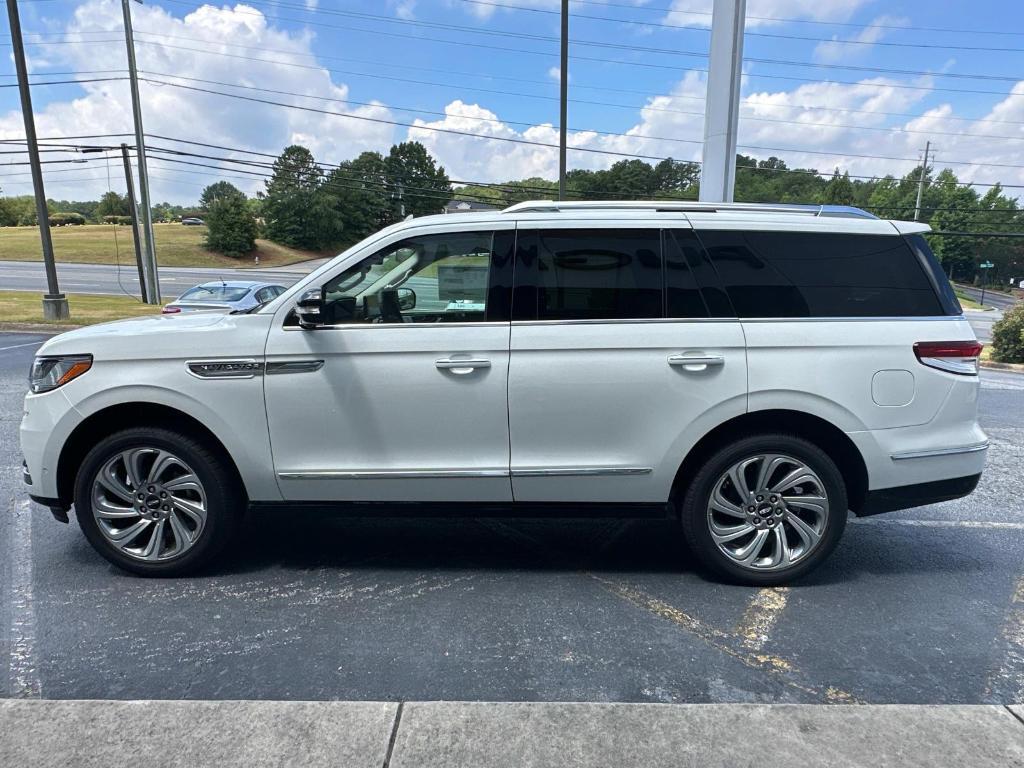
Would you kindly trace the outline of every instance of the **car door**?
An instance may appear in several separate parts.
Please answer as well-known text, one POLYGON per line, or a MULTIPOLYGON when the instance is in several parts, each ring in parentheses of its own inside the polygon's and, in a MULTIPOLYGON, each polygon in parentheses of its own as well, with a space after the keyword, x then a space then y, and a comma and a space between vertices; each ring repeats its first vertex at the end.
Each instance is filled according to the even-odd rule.
POLYGON ((509 390, 512 486, 516 502, 621 502, 666 503, 679 466, 691 446, 715 425, 746 411, 746 360, 742 327, 725 309, 717 292, 703 290, 698 280, 707 266, 692 231, 674 217, 672 230, 665 230, 660 219, 644 222, 520 222, 516 257, 509 390))
POLYGON ((511 501, 507 408, 509 317, 514 230, 511 224, 483 228, 433 227, 429 234, 397 234, 366 252, 359 252, 318 283, 324 297, 324 326, 306 331, 295 322, 290 303, 279 312, 266 349, 265 396, 275 470, 285 500, 350 501, 511 501))

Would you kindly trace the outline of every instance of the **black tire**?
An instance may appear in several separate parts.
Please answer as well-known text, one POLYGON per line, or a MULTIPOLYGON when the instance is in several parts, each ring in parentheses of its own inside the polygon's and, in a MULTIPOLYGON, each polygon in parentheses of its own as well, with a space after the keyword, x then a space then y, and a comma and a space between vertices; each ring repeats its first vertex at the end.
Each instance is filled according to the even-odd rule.
POLYGON ((74 497, 76 518, 83 533, 96 551, 116 566, 137 575, 153 577, 173 577, 194 573, 210 563, 232 538, 245 506, 244 493, 221 451, 213 449, 191 435, 162 427, 138 427, 119 431, 101 440, 86 456, 76 476, 74 497), (148 447, 170 451, 186 462, 200 481, 206 496, 207 517, 195 543, 179 555, 153 562, 138 560, 122 552, 103 535, 93 514, 92 489, 98 473, 109 460, 125 450, 148 447))
POLYGON ((779 433, 766 433, 741 439, 714 452, 689 481, 681 495, 680 514, 684 536, 692 551, 704 566, 729 582, 763 587, 786 584, 811 571, 829 556, 836 546, 845 528, 848 512, 848 499, 842 475, 832 459, 818 446, 800 437, 779 433), (828 499, 829 511, 818 543, 804 556, 790 566, 774 571, 759 571, 739 564, 721 551, 713 538, 709 522, 708 506, 717 483, 729 469, 745 459, 764 454, 781 454, 801 461, 820 478, 828 499))

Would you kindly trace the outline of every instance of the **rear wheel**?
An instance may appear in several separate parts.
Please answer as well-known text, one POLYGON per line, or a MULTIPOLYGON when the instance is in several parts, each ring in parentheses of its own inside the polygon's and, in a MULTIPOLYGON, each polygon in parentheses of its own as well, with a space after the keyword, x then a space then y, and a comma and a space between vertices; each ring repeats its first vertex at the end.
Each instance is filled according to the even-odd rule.
POLYGON ((154 576, 174 576, 192 572, 209 562, 229 540, 243 506, 240 490, 221 456, 189 435, 162 428, 132 428, 108 436, 87 454, 76 479, 75 508, 79 525, 94 548, 110 562, 136 574, 154 576))
POLYGON ((848 507, 846 492, 841 473, 828 455, 814 444, 793 435, 767 434, 746 438, 717 451, 702 465, 683 495, 681 517, 685 535, 693 551, 705 565, 731 581, 761 586, 785 584, 817 567, 834 549, 845 527, 848 507))

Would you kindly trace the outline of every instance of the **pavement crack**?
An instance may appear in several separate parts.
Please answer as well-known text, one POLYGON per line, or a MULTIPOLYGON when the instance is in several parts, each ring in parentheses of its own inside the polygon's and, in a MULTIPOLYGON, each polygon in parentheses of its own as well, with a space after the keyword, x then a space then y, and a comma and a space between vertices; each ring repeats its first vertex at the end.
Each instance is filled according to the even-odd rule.
POLYGON ((394 721, 389 740, 382 768, 389 768, 397 738, 404 706, 404 701, 399 701, 397 707, 394 721))

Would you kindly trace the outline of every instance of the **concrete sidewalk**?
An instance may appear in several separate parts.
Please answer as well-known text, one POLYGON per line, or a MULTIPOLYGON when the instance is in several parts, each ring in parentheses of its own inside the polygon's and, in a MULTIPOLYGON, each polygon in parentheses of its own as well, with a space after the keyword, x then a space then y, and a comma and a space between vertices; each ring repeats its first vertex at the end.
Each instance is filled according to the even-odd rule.
POLYGON ((696 705, 563 703, 352 702, 48 701, 0 700, 0 765, 16 767, 141 765, 147 768, 205 766, 259 768, 266 766, 337 766, 345 768, 431 768, 438 766, 494 766, 638 768, 820 766, 957 766, 1013 768, 1024 766, 1024 707, 879 705, 847 706, 718 704, 696 705))

